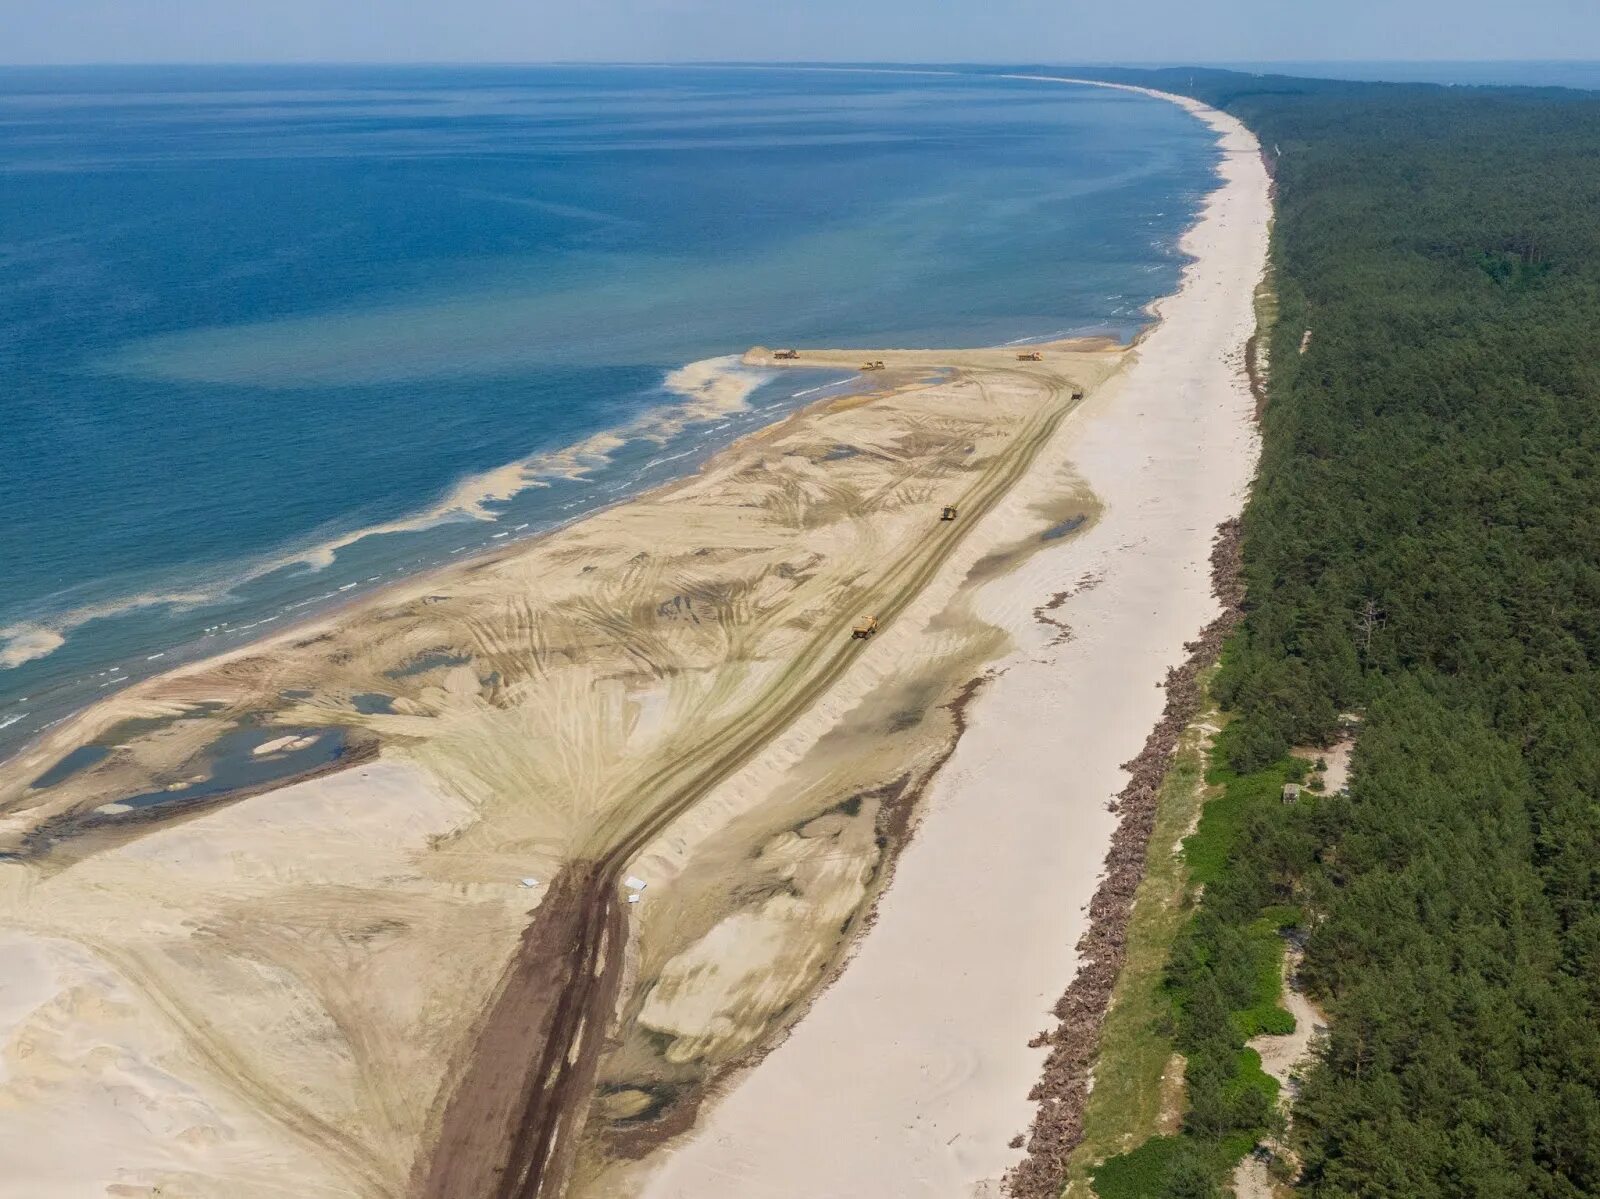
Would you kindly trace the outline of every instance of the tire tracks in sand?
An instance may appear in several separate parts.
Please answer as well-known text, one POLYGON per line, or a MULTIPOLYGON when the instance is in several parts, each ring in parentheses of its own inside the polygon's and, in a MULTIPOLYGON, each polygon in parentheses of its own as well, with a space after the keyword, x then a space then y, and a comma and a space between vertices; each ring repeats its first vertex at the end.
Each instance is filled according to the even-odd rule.
MULTIPOLYGON (((922 591, 964 537, 1028 470, 1039 450, 1082 396, 1069 379, 1050 371, 1008 372, 1046 384, 1047 397, 1007 450, 959 499, 964 518, 946 532, 909 546, 840 616, 820 626, 802 651, 718 738, 715 755, 687 755, 640 781, 638 803, 620 806, 594 830, 587 852, 559 873, 520 941, 466 1054, 450 1074, 455 1081, 436 1116, 435 1134, 415 1166, 411 1190, 422 1199, 553 1199, 564 1190, 593 1088, 598 1059, 620 991, 628 922, 618 889, 624 868, 670 823, 784 732, 844 675, 858 655, 848 633, 860 607, 887 625, 922 591)), ((981 394, 987 394, 982 377, 973 375, 981 394)))

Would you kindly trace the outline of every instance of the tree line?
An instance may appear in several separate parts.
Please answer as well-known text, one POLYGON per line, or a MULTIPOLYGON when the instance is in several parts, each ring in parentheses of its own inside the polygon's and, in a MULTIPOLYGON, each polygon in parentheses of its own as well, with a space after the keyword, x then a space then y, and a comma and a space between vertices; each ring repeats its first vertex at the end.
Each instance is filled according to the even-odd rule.
MULTIPOLYGON (((1273 254, 1279 302, 1258 480, 1244 517, 1247 618, 1226 651, 1214 692, 1234 717, 1222 752, 1240 776, 1277 769, 1290 745, 1325 744, 1346 712, 1361 717, 1351 794, 1288 806, 1262 801, 1246 815, 1191 934, 1168 970, 1179 1039, 1224 1032, 1249 973, 1217 959, 1266 913, 1289 910, 1306 939, 1305 980, 1331 1016, 1331 1032, 1295 1106, 1294 1145, 1304 1164, 1298 1188, 1317 1197, 1571 1197, 1600 1194, 1600 98, 1575 91, 1342 83, 1211 71, 1101 72, 1102 77, 1186 93, 1238 115, 1261 139, 1278 192, 1273 254)), ((1224 1092, 1231 1075, 1220 1035, 1210 1036, 1203 1096, 1191 1084, 1189 1136, 1213 1147, 1259 1117, 1260 1096, 1224 1092)), ((1204 1154, 1154 1177, 1149 1194, 1214 1194, 1225 1174, 1204 1154)))

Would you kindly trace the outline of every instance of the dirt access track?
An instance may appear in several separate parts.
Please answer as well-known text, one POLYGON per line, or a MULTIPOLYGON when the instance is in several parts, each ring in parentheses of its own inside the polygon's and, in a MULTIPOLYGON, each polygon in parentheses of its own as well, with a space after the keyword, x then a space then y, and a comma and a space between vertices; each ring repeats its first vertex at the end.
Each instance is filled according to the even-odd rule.
MULTIPOLYGON (((562 902, 543 905, 513 961, 494 1007, 478 1035, 475 1056, 451 1098, 421 1193, 428 1199, 481 1195, 505 1199, 534 1199, 561 1194, 594 1083, 595 1061, 618 995, 626 929, 619 884, 629 862, 675 818, 780 734, 834 685, 858 655, 851 631, 861 612, 873 614, 884 627, 918 594, 961 537, 1020 478, 1073 403, 1080 386, 1037 363, 1019 363, 1014 353, 1004 370, 1016 372, 1039 391, 1036 409, 958 493, 942 495, 965 518, 940 529, 931 510, 927 533, 907 540, 898 553, 854 583, 855 604, 819 618, 791 660, 711 742, 642 780, 636 803, 614 809, 598 825, 588 847, 595 855, 572 863, 555 885, 562 902), (562 959, 564 985, 551 988, 552 950, 572 946, 562 959)), ((865 356, 905 370, 928 365, 884 351, 865 356)), ((979 404, 988 401, 991 369, 973 380, 979 404)), ((902 475, 880 489, 885 498, 912 481, 902 475)), ((800 362, 838 361, 841 356, 809 353, 800 362)))
MULTIPOLYGON (((73 1016, 50 1051, 66 1063, 79 1045, 111 1042, 192 1099, 194 1135, 177 1147, 107 1134, 101 1173, 194 1195, 319 1194, 542 1197, 561 1195, 581 1150, 602 1054, 619 1036, 615 1018, 643 983, 633 933, 641 917, 621 884, 642 853, 721 785, 770 756, 805 717, 835 727, 919 658, 971 666, 949 647, 896 640, 896 622, 1031 465, 1080 395, 1115 371, 1126 351, 1104 343, 1063 343, 1026 362, 1014 350, 805 352, 783 364, 752 350, 750 364, 828 369, 881 359, 871 392, 828 399, 738 443, 693 477, 544 537, 403 585, 359 607, 264 644, 137 685, 63 725, 0 774, 0 915, 69 989, 92 974, 119 1003, 116 1030, 93 1011, 73 1016), (205 788, 227 750, 274 759, 332 738, 348 755, 272 781, 236 792, 205 788), (35 783, 85 746, 106 751, 87 766, 35 783), (880 634, 863 643, 850 630, 864 614, 878 617, 880 634), (372 764, 372 778, 327 773, 353 761, 372 764)), ((48 1053, 27 1066, 46 1080, 17 1098, 51 1128, 77 1101, 48 1053)), ((892 776, 907 700, 894 723, 861 735, 877 755, 861 786, 892 776)), ((737 901, 739 879, 721 876, 711 905, 737 901)), ((811 971, 780 1004, 791 1008, 817 980, 811 971)), ((1003 545, 984 561, 1004 569, 1003 545)))

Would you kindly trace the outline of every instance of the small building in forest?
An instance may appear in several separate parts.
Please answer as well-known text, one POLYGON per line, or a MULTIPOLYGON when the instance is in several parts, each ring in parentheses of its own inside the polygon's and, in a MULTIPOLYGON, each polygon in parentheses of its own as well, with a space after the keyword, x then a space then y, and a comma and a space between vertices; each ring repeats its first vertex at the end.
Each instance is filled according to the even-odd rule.
POLYGON ((1281 797, 1282 803, 1287 804, 1296 803, 1301 794, 1302 786, 1298 783, 1287 783, 1283 786, 1281 797))

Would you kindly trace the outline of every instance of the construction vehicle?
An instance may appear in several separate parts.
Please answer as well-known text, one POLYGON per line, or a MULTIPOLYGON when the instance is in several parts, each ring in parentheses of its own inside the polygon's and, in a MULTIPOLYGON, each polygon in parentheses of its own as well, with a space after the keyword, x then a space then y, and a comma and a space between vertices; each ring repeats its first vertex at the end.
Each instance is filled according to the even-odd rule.
POLYGON ((883 360, 874 360, 862 364, 860 368, 863 371, 873 371, 885 369, 885 364, 883 360))
POLYGON ((1026 352, 1020 352, 1016 355, 1017 361, 1024 361, 1037 362, 1042 361, 1042 353, 1038 351, 1028 351, 1026 352))
POLYGON ((852 639, 868 639, 878 631, 878 620, 876 616, 866 616, 856 623, 852 631, 852 639))
POLYGON ((1083 399, 1085 393, 1080 390, 1072 391, 1071 399, 1074 401, 1078 401, 1083 399))
POLYGON ((957 509, 952 506, 944 506, 942 510, 941 521, 954 521, 957 516, 957 509))
POLYGON ((793 349, 781 349, 774 351, 772 356, 776 360, 794 360, 798 358, 798 351, 793 349))

